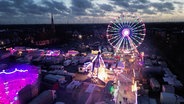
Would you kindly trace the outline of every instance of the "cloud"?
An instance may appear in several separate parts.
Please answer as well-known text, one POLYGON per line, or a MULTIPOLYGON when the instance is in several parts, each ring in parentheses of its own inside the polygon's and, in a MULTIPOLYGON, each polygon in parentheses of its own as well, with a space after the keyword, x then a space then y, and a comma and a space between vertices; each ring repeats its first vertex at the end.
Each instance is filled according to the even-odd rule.
POLYGON ((41 2, 39 3, 35 3, 34 0, 6 0, 8 1, 3 0, 5 1, 0 1, 0 13, 1 23, 7 22, 9 20, 10 23, 14 22, 13 21, 17 23, 24 22, 35 23, 36 20, 38 24, 39 23, 43 23, 47 21, 49 22, 49 15, 51 12, 55 14, 56 15, 61 15, 59 16, 67 15, 69 10, 70 9, 65 6, 65 3, 58 1, 51 0, 53 1, 46 0, 39 1, 41 2))
POLYGON ((0 10, 1 12, 10 13, 14 13, 14 15, 42 15, 47 14, 52 12, 56 14, 66 14, 69 10, 65 5, 63 2, 55 1, 42 0, 41 3, 42 4, 37 4, 33 1, 35 0, 13 0, 9 1, 0 1, 0 10))
POLYGON ((24 9, 19 10, 22 11, 20 12, 25 14, 28 15, 26 14, 37 15, 44 15, 44 14, 49 12, 49 9, 45 7, 39 6, 35 4, 28 4, 30 5, 25 5, 24 9))
POLYGON ((111 15, 118 14, 124 12, 136 13, 144 15, 144 16, 164 14, 168 14, 173 15, 178 13, 179 14, 183 13, 183 6, 184 2, 178 0, 176 1, 161 0, 157 1, 147 0, 128 0, 130 1, 122 0, 109 0, 105 2, 105 0, 102 0, 98 2, 95 0, 70 0, 70 2, 66 2, 65 0, 38 0, 40 1, 32 0, 0 0, 0 13, 1 23, 8 22, 10 21, 11 23, 16 22, 23 22, 28 20, 28 22, 33 22, 37 21, 39 22, 43 22, 43 23, 47 21, 50 22, 50 15, 48 15, 52 12, 57 18, 62 18, 66 19, 67 16, 69 22, 71 20, 75 18, 75 19, 80 17, 82 22, 83 18, 85 18, 89 19, 94 17, 98 17, 98 18, 107 16, 108 17, 111 15))
POLYGON ((42 0, 44 5, 49 9, 49 11, 54 13, 55 14, 67 14, 69 12, 69 8, 67 8, 65 4, 63 2, 55 1, 42 0))
POLYGON ((106 4, 99 4, 100 9, 106 11, 114 11, 114 7, 110 5, 106 4))
POLYGON ((107 12, 111 12, 114 11, 114 7, 112 5, 104 4, 97 4, 92 6, 94 7, 92 8, 87 9, 87 14, 90 16, 105 16, 106 11, 107 12))
POLYGON ((96 9, 90 9, 87 11, 89 11, 88 15, 91 16, 104 16, 105 15, 105 11, 104 10, 96 9))
POLYGON ((175 9, 172 3, 168 2, 164 2, 166 3, 152 3, 150 6, 154 7, 157 11, 158 12, 170 12, 171 14, 171 11, 175 9))
POLYGON ((14 4, 8 1, 0 1, 0 15, 7 15, 5 14, 12 15, 17 14, 16 8, 15 10, 12 6, 14 4))
POLYGON ((183 13, 183 11, 184 5, 183 7, 184 3, 184 2, 182 2, 174 1, 173 3, 178 7, 177 12, 179 13, 183 13))
POLYGON ((122 9, 119 11, 129 12, 133 13, 138 12, 138 10, 147 8, 148 7, 148 3, 150 3, 146 0, 133 0, 128 2, 124 0, 113 0, 112 3, 113 4, 117 6, 119 6, 117 7, 122 9))
POLYGON ((129 2, 128 2, 124 0, 112 0, 112 3, 121 7, 128 8, 130 6, 129 2))
MULTIPOLYGON (((150 1, 146 0, 139 0, 141 3, 148 3, 150 1)), ((136 0, 136 1, 137 1, 137 0, 136 0)))
POLYGON ((129 12, 134 13, 138 11, 138 9, 134 8, 126 8, 126 12, 129 12))
POLYGON ((70 7, 71 11, 71 14, 74 15, 79 15, 79 16, 83 15, 87 15, 87 9, 92 8, 93 8, 93 4, 88 0, 71 0, 71 2, 72 6, 70 7))
POLYGON ((152 15, 152 14, 156 14, 156 12, 152 10, 146 9, 144 9, 143 12, 144 13, 152 15))
MULTIPOLYGON (((139 12, 139 10, 144 11, 141 13, 151 14, 155 14, 157 12, 163 12, 172 13, 173 10, 175 10, 175 8, 173 4, 174 3, 168 2, 153 2, 146 0, 133 0, 128 2, 123 0, 113 0, 113 4, 117 5, 121 8, 123 9, 121 10, 125 10, 129 12, 139 12), (154 10, 149 10, 149 7, 154 7, 154 10)), ((162 1, 164 0, 160 0, 162 1)))
POLYGON ((37 4, 34 4, 36 3, 32 0, 26 1, 28 0, 12 0, 13 5, 12 3, 11 7, 14 8, 17 12, 16 16, 17 15, 25 16, 28 15, 43 15, 48 12, 48 8, 37 4))

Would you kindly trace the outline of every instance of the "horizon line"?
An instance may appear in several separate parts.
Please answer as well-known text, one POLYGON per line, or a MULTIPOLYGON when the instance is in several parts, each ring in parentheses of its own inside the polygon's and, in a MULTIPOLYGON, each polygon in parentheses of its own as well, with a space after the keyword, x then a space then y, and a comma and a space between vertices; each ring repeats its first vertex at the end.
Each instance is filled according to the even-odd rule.
MULTIPOLYGON (((5 24, 1 24, 0 22, 0 25, 51 25, 51 23, 19 23, 5 24)), ((108 23, 55 23, 55 25, 75 25, 88 24, 110 24, 108 23)), ((146 23, 184 23, 184 21, 158 21, 156 22, 143 22, 146 23)))

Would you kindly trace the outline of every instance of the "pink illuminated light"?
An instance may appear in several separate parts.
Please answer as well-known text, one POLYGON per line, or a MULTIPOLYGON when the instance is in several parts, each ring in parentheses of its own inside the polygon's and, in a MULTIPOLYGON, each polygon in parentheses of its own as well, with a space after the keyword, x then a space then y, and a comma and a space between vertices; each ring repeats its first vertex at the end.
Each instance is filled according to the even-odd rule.
POLYGON ((60 55, 60 51, 59 50, 55 50, 51 51, 52 50, 47 50, 45 55, 48 56, 59 56, 60 55))
POLYGON ((21 65, 23 66, 19 65, 21 66, 17 66, 17 68, 13 68, 14 70, 10 72, 10 70, 12 70, 13 69, 8 69, 5 71, 4 69, 1 73, 0 71, 0 104, 19 104, 18 97, 18 92, 27 85, 29 84, 31 85, 35 84, 36 81, 38 77, 38 71, 37 67, 36 67, 29 65, 21 65), (28 70, 23 70, 23 69, 27 69, 28 70))
POLYGON ((130 35, 130 30, 126 28, 122 30, 122 36, 126 37, 130 35))

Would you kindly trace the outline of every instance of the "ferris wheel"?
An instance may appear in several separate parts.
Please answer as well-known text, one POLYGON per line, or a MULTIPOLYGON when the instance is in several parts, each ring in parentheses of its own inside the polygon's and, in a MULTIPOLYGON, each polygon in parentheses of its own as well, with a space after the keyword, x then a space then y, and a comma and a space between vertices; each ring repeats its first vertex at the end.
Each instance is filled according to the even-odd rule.
POLYGON ((107 29, 106 34, 108 41, 113 48, 114 48, 116 52, 120 51, 125 52, 129 52, 137 48, 143 41, 146 34, 146 30, 145 25, 140 17, 138 17, 132 14, 122 14, 117 18, 112 20, 110 24, 108 25, 107 29))

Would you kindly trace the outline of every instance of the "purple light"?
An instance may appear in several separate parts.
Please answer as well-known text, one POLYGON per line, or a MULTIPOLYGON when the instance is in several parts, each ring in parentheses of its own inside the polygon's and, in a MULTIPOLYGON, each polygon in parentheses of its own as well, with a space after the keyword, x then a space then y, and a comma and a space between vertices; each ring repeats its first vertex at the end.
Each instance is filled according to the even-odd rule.
POLYGON ((143 64, 143 62, 139 62, 139 65, 142 66, 143 64))
POLYGON ((45 52, 47 53, 44 55, 49 56, 59 56, 60 55, 60 51, 58 50, 52 50, 54 51, 49 50, 45 52))
POLYGON ((18 92, 27 85, 30 84, 35 84, 36 81, 38 77, 38 68, 34 66, 28 65, 16 65, 16 68, 6 69, 8 70, 5 71, 4 69, 1 73, 0 71, 0 104, 19 104, 18 101, 18 92), (25 69, 27 70, 22 70, 25 69), (13 69, 13 71, 11 70, 13 69))
POLYGON ((127 28, 126 28, 122 30, 122 36, 127 37, 130 35, 130 30, 127 28))

